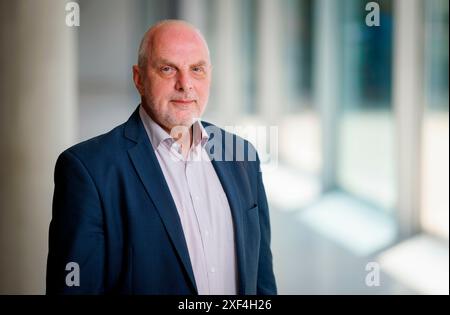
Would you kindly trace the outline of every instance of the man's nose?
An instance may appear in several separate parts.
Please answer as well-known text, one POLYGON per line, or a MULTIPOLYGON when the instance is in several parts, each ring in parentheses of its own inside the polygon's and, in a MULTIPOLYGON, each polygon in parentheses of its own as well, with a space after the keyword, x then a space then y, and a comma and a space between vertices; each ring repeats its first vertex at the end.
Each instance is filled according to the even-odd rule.
POLYGON ((188 91, 192 89, 193 88, 192 81, 189 75, 189 74, 179 71, 175 87, 177 91, 188 91))

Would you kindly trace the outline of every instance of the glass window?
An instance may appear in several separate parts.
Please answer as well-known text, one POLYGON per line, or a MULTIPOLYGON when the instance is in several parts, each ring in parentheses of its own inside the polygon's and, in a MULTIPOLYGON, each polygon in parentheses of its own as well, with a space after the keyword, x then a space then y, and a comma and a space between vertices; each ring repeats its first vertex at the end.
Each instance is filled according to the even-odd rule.
POLYGON ((381 208, 390 209, 394 208, 396 197, 395 174, 394 129, 393 112, 391 99, 392 89, 392 60, 393 10, 391 1, 378 1, 380 8, 380 26, 370 27, 366 25, 365 18, 368 13, 365 9, 366 1, 354 0, 344 0, 341 5, 342 31, 340 40, 342 44, 342 61, 341 70, 342 97, 338 112, 337 186, 348 192, 381 208))
POLYGON ((285 113, 280 125, 280 157, 284 163, 301 172, 302 176, 310 177, 315 183, 320 176, 322 161, 320 122, 319 114, 313 100, 314 88, 313 84, 314 40, 314 1, 308 0, 286 0, 281 2, 286 19, 282 21, 283 43, 283 57, 284 63, 283 74, 284 78, 283 93, 286 97, 287 104, 285 113), (291 143, 301 143, 301 146, 295 146, 291 143))

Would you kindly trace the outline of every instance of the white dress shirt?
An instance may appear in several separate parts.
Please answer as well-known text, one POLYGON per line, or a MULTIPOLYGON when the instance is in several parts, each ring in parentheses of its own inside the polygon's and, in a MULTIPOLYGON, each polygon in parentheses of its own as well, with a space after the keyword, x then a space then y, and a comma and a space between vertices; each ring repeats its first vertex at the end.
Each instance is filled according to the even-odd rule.
POLYGON ((139 113, 177 208, 183 230, 198 291, 200 295, 209 294, 232 295, 237 294, 237 274, 233 220, 228 200, 217 175, 205 149, 205 145, 208 140, 208 135, 199 120, 193 124, 193 140, 186 159, 181 153, 181 148, 170 135, 155 122, 151 118, 140 105, 139 113))

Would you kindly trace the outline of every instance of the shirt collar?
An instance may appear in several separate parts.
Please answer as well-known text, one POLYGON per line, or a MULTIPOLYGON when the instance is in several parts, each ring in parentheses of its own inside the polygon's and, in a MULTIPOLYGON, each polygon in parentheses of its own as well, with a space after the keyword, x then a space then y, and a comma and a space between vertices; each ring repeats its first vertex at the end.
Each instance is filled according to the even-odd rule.
MULTIPOLYGON (((170 147, 175 143, 175 139, 166 131, 149 116, 146 112, 142 105, 140 105, 139 112, 140 117, 144 125, 145 129, 155 151, 162 143, 167 143, 170 147)), ((191 147, 195 147, 200 144, 202 148, 204 147, 209 138, 208 134, 198 118, 193 125, 193 143, 191 147)))

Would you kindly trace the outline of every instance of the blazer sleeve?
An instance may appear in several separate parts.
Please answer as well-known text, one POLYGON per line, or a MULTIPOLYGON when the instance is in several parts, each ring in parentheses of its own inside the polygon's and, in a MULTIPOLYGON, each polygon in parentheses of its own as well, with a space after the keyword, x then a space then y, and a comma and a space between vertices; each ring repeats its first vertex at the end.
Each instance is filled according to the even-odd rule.
POLYGON ((260 167, 260 160, 257 154, 257 191, 258 201, 259 217, 261 236, 258 270, 257 285, 257 295, 273 295, 277 294, 277 290, 272 261, 272 255, 270 247, 271 235, 269 212, 268 203, 262 179, 262 173, 260 167))
POLYGON ((88 171, 79 158, 73 152, 66 151, 59 156, 56 164, 54 178, 55 184, 53 200, 52 217, 49 230, 49 249, 47 263, 46 294, 101 294, 104 290, 104 278, 105 246, 102 209, 98 191, 88 171), (79 266, 78 272, 75 266, 79 266))

